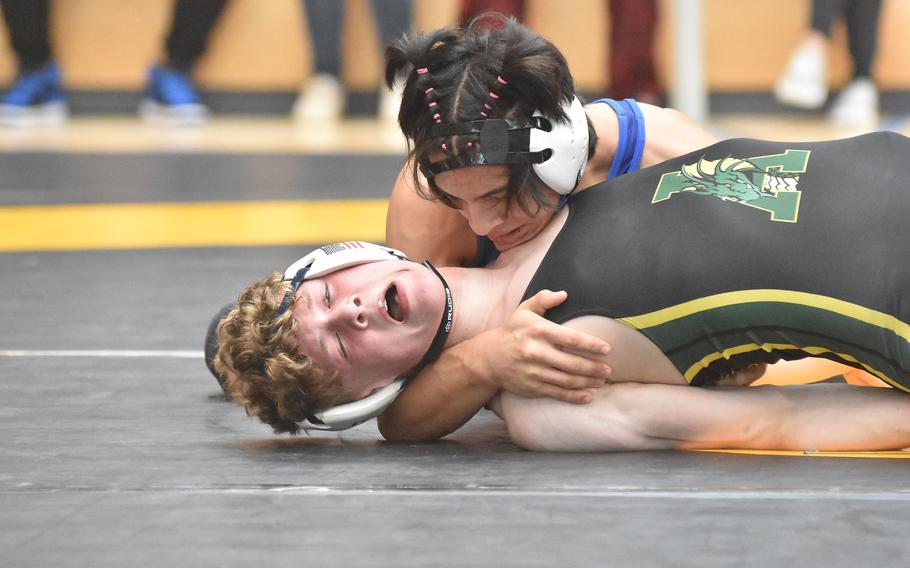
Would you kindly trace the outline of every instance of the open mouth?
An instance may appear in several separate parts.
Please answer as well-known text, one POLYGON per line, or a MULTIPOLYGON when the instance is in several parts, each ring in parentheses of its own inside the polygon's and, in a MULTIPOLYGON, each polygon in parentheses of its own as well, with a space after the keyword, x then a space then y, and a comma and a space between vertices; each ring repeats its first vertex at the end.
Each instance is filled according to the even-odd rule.
POLYGON ((385 295, 385 302, 387 311, 391 318, 398 322, 403 322, 403 312, 400 301, 396 284, 392 284, 386 292, 385 295))

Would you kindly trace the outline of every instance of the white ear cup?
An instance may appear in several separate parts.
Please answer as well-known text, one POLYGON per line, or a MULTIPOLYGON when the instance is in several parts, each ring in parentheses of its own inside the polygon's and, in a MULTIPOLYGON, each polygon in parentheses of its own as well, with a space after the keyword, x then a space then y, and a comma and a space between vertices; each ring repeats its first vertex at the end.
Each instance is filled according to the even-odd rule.
MULTIPOLYGON (((588 143, 589 139, 587 118, 582 104, 578 98, 574 97, 571 103, 565 107, 569 122, 553 122, 550 132, 534 128, 530 130, 529 150, 533 152, 549 149, 553 154, 544 162, 533 166, 536 175, 547 185, 561 195, 568 195, 574 190, 584 171, 587 161, 588 143)), ((533 116, 542 116, 538 111, 533 116)))
POLYGON ((308 420, 299 423, 304 430, 344 430, 355 426, 379 415, 395 400, 404 385, 404 380, 397 380, 378 391, 360 400, 339 405, 321 412, 315 413, 315 418, 323 423, 321 424, 312 422, 308 420))

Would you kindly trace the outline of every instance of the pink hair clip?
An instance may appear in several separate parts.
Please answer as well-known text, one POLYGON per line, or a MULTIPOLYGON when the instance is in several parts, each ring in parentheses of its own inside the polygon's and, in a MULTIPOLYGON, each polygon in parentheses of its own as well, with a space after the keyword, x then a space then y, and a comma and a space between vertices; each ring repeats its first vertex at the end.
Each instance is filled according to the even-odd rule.
POLYGON ((435 113, 432 118, 438 121, 440 119, 440 115, 439 113, 435 113))
POLYGON ((431 108, 438 106, 438 104, 436 101, 432 101, 427 105, 431 108))
POLYGON ((443 143, 442 145, 441 143, 441 148, 443 151, 447 151, 448 149, 448 148, 447 144, 443 143))
POLYGON ((492 108, 488 103, 484 103, 484 107, 489 110, 492 110, 492 108))
POLYGON ((500 98, 498 95, 491 91, 489 94, 489 95, 492 99, 497 100, 500 98))
POLYGON ((425 94, 428 94, 434 91, 434 87, 430 87, 425 90, 425 94))
POLYGON ((419 74, 425 74, 429 72, 428 68, 423 67, 425 68, 420 68, 416 69, 416 73, 419 74))
POLYGON ((467 145, 468 148, 472 148, 473 146, 473 142, 468 142, 467 145))
POLYGON ((500 84, 505 85, 506 85, 509 83, 500 76, 497 76, 497 80, 500 84))
POLYGON ((480 115, 486 118, 487 117, 488 117, 487 113, 483 112, 481 112, 480 115))

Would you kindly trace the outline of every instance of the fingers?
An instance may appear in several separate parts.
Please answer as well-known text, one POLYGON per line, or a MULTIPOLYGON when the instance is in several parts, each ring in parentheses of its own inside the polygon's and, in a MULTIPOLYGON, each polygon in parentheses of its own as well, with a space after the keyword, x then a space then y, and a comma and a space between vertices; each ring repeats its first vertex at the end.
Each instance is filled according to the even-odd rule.
MULTIPOLYGON (((605 380, 611 378, 612 370, 610 366, 604 362, 597 359, 590 359, 582 355, 553 349, 541 349, 529 354, 529 358, 534 358, 537 365, 542 365, 541 374, 547 369, 551 368, 562 373, 566 376, 582 379, 590 379, 605 380)), ((572 388, 587 388, 587 385, 573 384, 564 384, 572 388)))
POLYGON ((536 336, 541 337, 556 347, 588 352, 601 355, 605 355, 610 352, 610 345, 601 339, 586 333, 561 326, 542 317, 546 311, 564 302, 568 294, 564 291, 554 292, 547 290, 542 290, 521 304, 509 321, 514 330, 522 329, 531 337, 536 336))
POLYGON ((540 385, 552 385, 560 388, 569 390, 594 389, 604 386, 608 381, 608 377, 598 376, 581 376, 565 372, 559 369, 541 368, 535 375, 541 381, 540 385))
POLYGON ((548 325, 539 327, 542 333, 543 339, 554 345, 570 350, 600 355, 607 355, 611 350, 611 346, 605 341, 592 335, 573 329, 562 326, 548 321, 548 325))
POLYGON ((584 394, 602 387, 608 383, 607 379, 587 377, 581 377, 562 372, 557 369, 537 369, 533 372, 520 378, 513 376, 513 380, 504 382, 501 386, 505 390, 524 397, 537 398, 546 397, 573 403, 584 403, 590 401, 590 397, 584 394))
POLYGON ((552 385, 547 385, 540 388, 540 398, 545 397, 573 404, 585 404, 590 403, 593 399, 593 393, 588 390, 573 390, 561 389, 552 385))
POLYGON ((519 309, 523 309, 531 311, 542 317, 546 311, 555 307, 564 302, 568 294, 564 291, 555 292, 548 290, 541 290, 533 296, 519 305, 519 309))

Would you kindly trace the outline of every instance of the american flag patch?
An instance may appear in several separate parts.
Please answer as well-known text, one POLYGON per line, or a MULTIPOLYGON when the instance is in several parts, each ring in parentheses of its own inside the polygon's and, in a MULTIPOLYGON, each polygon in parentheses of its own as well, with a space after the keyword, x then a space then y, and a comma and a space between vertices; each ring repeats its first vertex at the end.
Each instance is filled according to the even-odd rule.
POLYGON ((332 254, 334 253, 357 248, 365 248, 363 243, 359 241, 347 241, 345 242, 336 243, 325 246, 320 249, 327 254, 332 254))

